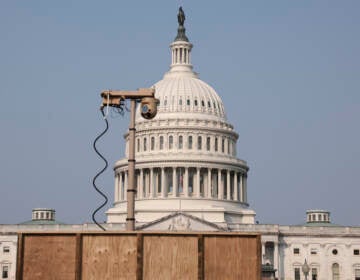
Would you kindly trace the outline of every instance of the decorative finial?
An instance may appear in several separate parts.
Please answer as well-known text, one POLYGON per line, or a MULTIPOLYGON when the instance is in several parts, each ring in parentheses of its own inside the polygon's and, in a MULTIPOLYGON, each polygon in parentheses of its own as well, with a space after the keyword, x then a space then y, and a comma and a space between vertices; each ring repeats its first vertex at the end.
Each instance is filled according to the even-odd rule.
POLYGON ((189 41, 186 35, 185 34, 184 22, 185 20, 185 14, 181 6, 180 5, 179 10, 178 15, 177 15, 179 27, 178 26, 178 31, 177 35, 175 39, 175 41, 184 41, 188 42, 189 41))

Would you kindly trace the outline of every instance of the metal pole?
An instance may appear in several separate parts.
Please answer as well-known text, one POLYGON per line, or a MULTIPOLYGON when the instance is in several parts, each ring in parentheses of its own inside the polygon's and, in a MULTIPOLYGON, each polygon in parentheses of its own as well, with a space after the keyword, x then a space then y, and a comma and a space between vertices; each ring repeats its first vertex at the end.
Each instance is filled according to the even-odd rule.
POLYGON ((127 199, 127 211, 126 226, 126 230, 131 231, 135 231, 135 217, 134 213, 135 207, 135 195, 136 191, 135 184, 135 130, 135 118, 136 100, 131 98, 130 116, 129 135, 129 146, 128 169, 128 176, 127 199))

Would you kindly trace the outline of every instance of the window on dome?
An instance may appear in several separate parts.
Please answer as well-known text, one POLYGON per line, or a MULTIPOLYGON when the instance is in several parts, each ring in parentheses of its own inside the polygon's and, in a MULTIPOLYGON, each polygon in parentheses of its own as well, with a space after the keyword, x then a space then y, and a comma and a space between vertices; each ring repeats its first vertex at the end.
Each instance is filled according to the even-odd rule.
POLYGON ((167 103, 167 99, 164 100, 164 104, 166 107, 167 103))
POLYGON ((8 273, 9 267, 6 265, 5 264, 2 268, 2 279, 8 279, 8 273))
POLYGON ((312 268, 311 271, 311 276, 312 274, 311 279, 313 280, 317 280, 318 279, 318 275, 317 268, 312 268))
POLYGON ((211 108, 211 103, 212 102, 208 101, 208 107, 211 108))
POLYGON ((360 250, 358 249, 354 249, 353 254, 356 255, 360 255, 360 250))
POLYGON ((163 150, 164 144, 164 137, 162 136, 160 136, 160 150, 163 150))
POLYGON ((358 268, 356 268, 355 271, 355 280, 360 280, 360 269, 358 268))
POLYGON ((222 139, 222 153, 226 152, 225 151, 225 139, 222 139))
POLYGON ((217 103, 213 102, 213 106, 216 110, 217 106, 216 108, 216 104, 217 103))
POLYGON ((147 149, 147 140, 148 139, 144 138, 143 143, 143 150, 146 151, 147 149))
POLYGON ((215 152, 219 151, 218 150, 218 139, 216 136, 215 141, 215 152))
POLYGON ((197 142, 197 146, 198 150, 201 150, 202 148, 202 137, 200 136, 198 136, 197 142))
POLYGON ((42 211, 40 214, 41 219, 44 219, 44 213, 42 211))
POLYGON ((230 154, 230 150, 231 146, 230 139, 228 139, 227 143, 228 141, 227 145, 228 143, 227 148, 227 153, 230 154))
POLYGON ((331 279, 336 280, 340 280, 340 275, 339 264, 335 263, 332 266, 332 274, 333 278, 331 279))
POLYGON ((183 137, 184 136, 180 135, 178 141, 178 148, 181 149, 183 148, 183 137))
POLYGON ((198 102, 195 98, 194 103, 194 105, 197 106, 198 104, 198 102))
POLYGON ((210 151, 210 143, 211 145, 210 141, 210 137, 207 137, 206 141, 206 145, 207 151, 210 151))
POLYGON ((155 137, 151 137, 151 150, 154 150, 155 146, 155 137))
POLYGON ((169 149, 172 149, 173 147, 173 137, 171 134, 169 137, 169 149))
POLYGON ((204 108, 205 104, 203 100, 202 99, 201 103, 204 108))
POLYGON ((193 144, 193 140, 192 136, 189 136, 188 139, 188 149, 192 149, 193 144))
POLYGON ((190 99, 187 99, 187 104, 189 107, 190 103, 190 99))
POLYGON ((300 273, 300 268, 295 268, 294 271, 294 279, 296 280, 300 280, 300 276, 301 278, 300 273))
POLYGON ((313 221, 316 221, 316 215, 314 214, 312 215, 313 221))
POLYGON ((182 99, 179 99, 179 105, 182 105, 182 99))

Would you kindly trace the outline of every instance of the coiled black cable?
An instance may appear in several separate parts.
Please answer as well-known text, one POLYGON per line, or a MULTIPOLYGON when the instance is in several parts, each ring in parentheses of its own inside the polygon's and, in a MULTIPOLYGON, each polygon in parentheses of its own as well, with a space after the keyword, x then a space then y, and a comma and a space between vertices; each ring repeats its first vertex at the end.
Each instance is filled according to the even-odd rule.
POLYGON ((97 212, 107 204, 108 200, 107 196, 97 187, 95 182, 98 177, 99 176, 106 170, 108 166, 108 162, 102 154, 97 150, 96 146, 96 142, 108 131, 109 125, 104 112, 103 107, 99 110, 101 110, 102 115, 104 118, 106 125, 106 127, 104 131, 98 136, 96 138, 93 143, 93 147, 95 151, 99 156, 99 157, 103 159, 105 163, 105 167, 100 171, 99 171, 93 179, 92 183, 94 188, 105 200, 92 214, 92 219, 94 223, 98 226, 104 231, 106 231, 106 229, 97 222, 95 216, 97 212))

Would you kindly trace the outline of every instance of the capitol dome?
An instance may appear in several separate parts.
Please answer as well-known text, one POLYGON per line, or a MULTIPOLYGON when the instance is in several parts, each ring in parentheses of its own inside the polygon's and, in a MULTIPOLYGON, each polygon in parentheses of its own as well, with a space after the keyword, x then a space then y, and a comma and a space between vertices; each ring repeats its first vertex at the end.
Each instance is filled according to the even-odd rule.
MULTIPOLYGON (((185 27, 179 22, 178 32, 174 42, 170 44, 171 54, 170 70, 164 75, 163 79, 153 85, 155 89, 155 97, 159 99, 158 112, 154 119, 148 120, 142 118, 138 109, 136 113, 136 175, 136 190, 135 217, 137 225, 145 224, 172 214, 176 212, 182 212, 217 224, 238 223, 254 223, 255 212, 249 206, 247 199, 247 173, 249 169, 245 161, 237 158, 236 145, 239 136, 227 120, 222 100, 211 86, 200 80, 191 63, 191 50, 193 46, 185 34, 185 27)), ((107 211, 108 223, 124 222, 126 218, 126 195, 128 180, 128 161, 129 139, 126 133, 126 157, 115 163, 115 197, 114 206, 107 211)))

